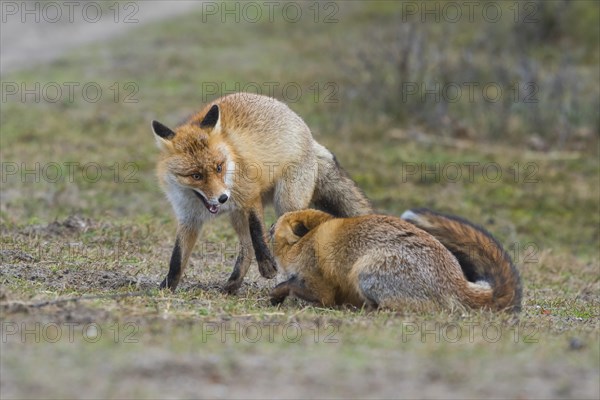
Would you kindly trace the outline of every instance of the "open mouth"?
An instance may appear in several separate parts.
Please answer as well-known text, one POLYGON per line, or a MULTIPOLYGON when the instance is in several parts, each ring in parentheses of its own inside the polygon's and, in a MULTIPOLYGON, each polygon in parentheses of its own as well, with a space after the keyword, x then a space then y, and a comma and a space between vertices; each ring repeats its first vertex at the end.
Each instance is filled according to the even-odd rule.
POLYGON ((219 205, 214 205, 209 203, 207 199, 201 194, 198 192, 194 190, 192 190, 195 195, 202 200, 203 203, 210 213, 214 214, 218 213, 219 209, 219 205))

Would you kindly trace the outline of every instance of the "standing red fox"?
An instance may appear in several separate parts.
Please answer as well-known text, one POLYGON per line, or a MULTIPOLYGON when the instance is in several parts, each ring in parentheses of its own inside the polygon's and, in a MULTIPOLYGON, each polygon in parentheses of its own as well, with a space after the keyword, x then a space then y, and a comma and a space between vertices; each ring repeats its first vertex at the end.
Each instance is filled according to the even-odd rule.
POLYGON ((223 97, 207 105, 184 124, 173 130, 156 121, 151 123, 161 154, 158 164, 158 175, 162 186, 175 212, 178 222, 177 237, 170 261, 169 272, 160 287, 176 289, 189 258, 202 224, 215 215, 230 211, 232 224, 239 237, 241 248, 232 273, 225 287, 228 292, 234 292, 239 288, 251 262, 250 250, 253 249, 262 277, 271 278, 277 273, 275 263, 265 241, 263 225, 263 200, 273 200, 277 216, 290 211, 305 209, 312 203, 315 207, 341 217, 369 214, 373 210, 365 196, 339 166, 333 154, 314 140, 309 129, 302 119, 284 104, 272 98, 248 93, 238 93, 223 97))
POLYGON ((271 294, 272 304, 282 303, 288 295, 327 306, 347 304, 358 306, 400 308, 404 305, 425 302, 448 306, 456 302, 470 308, 485 308, 518 312, 521 306, 521 286, 519 274, 508 255, 494 238, 483 229, 457 217, 443 215, 424 209, 406 211, 401 218, 379 215, 371 215, 348 218, 338 218, 317 210, 297 211, 282 215, 272 229, 274 254, 285 280, 274 288, 271 294))

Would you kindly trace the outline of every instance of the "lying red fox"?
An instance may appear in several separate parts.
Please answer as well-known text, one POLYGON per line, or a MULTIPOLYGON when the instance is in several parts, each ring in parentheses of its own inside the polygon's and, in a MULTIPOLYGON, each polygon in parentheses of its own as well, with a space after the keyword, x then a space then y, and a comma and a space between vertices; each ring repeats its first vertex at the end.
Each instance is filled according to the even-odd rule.
POLYGON ((272 229, 274 255, 285 281, 279 284, 271 291, 272 304, 280 304, 289 295, 327 306, 347 304, 357 306, 398 308, 407 303, 430 302, 443 306, 450 306, 455 302, 473 308, 485 308, 518 312, 521 306, 521 286, 519 274, 508 255, 490 234, 466 221, 458 218, 420 209, 405 212, 401 218, 379 215, 371 215, 348 218, 336 218, 324 212, 313 210, 289 212, 280 217, 272 229))

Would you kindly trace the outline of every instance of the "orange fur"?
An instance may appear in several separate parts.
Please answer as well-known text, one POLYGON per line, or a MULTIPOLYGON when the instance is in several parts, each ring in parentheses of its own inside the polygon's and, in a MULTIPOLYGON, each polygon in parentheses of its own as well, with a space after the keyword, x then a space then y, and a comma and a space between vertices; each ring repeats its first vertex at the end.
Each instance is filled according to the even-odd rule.
MULTIPOLYGON (((337 218, 316 210, 305 210, 287 213, 278 219, 273 231, 273 249, 283 280, 272 292, 272 301, 277 303, 292 295, 329 306, 347 304, 358 306, 399 308, 410 302, 429 302, 448 307, 456 302, 472 308, 509 309, 516 311, 520 308, 520 280, 513 266, 495 255, 503 250, 497 246, 482 249, 482 256, 475 261, 482 272, 481 278, 489 283, 468 281, 459 262, 452 252, 475 237, 478 243, 490 242, 490 235, 465 222, 446 224, 447 230, 433 235, 404 220, 389 216, 371 215, 348 218, 337 218), (444 246, 449 236, 457 247, 451 249, 444 246)), ((432 226, 438 222, 441 217, 430 213, 428 217, 432 226)))
POLYGON ((174 209, 179 224, 178 243, 184 247, 182 251, 174 247, 169 274, 160 286, 174 289, 178 283, 200 228, 205 221, 216 215, 231 211, 232 224, 240 239, 241 249, 233 272, 225 288, 230 293, 239 288, 248 269, 254 252, 262 276, 269 278, 275 275, 276 266, 265 242, 263 222, 263 201, 273 201, 277 215, 290 211, 304 209, 312 202, 318 207, 332 211, 341 216, 371 213, 370 204, 354 183, 341 169, 332 154, 313 139, 309 129, 299 116, 282 103, 274 99, 249 93, 237 93, 219 99, 207 105, 183 125, 173 131, 154 120, 153 126, 158 146, 162 150, 158 165, 158 178, 174 209))

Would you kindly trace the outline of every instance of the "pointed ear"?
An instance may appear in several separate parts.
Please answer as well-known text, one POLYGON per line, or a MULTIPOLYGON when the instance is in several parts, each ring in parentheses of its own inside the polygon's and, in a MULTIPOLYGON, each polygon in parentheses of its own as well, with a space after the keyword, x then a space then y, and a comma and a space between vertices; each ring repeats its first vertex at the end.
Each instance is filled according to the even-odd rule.
POLYGON ((306 235, 309 231, 309 230, 304 224, 302 221, 296 221, 292 223, 292 232, 297 236, 300 238, 306 235))
POLYGON ((168 149, 171 145, 170 141, 175 137, 176 133, 169 128, 157 121, 153 120, 152 123, 152 128, 155 135, 156 142, 159 149, 164 150, 168 149))
POLYGON ((300 233, 305 229, 304 235, 309 231, 313 230, 320 225, 334 218, 334 216, 325 212, 319 210, 311 209, 304 210, 295 212, 297 213, 295 224, 300 224, 303 226, 298 228, 300 233))
POLYGON ((274 236, 276 241, 281 241, 281 243, 287 243, 287 245, 293 245, 301 239, 305 235, 308 233, 308 229, 300 222, 293 220, 288 220, 278 225, 274 236))
POLYGON ((335 218, 331 215, 317 210, 309 209, 287 213, 280 217, 282 221, 276 223, 275 237, 283 238, 288 245, 293 245, 305 236, 312 230, 316 228, 321 224, 329 220, 335 218))
POLYGON ((160 137, 167 140, 171 140, 175 135, 175 132, 173 131, 169 128, 159 122, 153 119, 152 124, 152 128, 154 133, 160 137))
POLYGON ((200 123, 200 128, 218 128, 220 125, 220 111, 219 106, 215 104, 210 109, 200 123))

